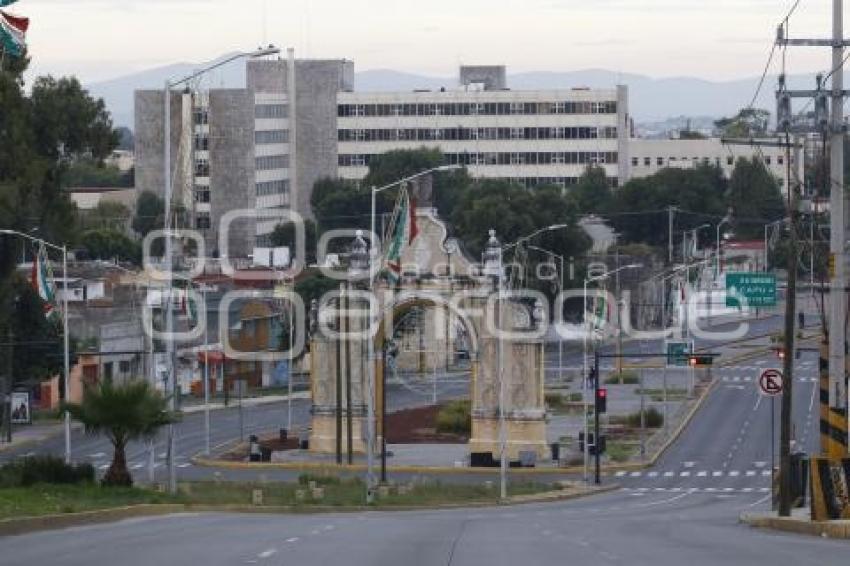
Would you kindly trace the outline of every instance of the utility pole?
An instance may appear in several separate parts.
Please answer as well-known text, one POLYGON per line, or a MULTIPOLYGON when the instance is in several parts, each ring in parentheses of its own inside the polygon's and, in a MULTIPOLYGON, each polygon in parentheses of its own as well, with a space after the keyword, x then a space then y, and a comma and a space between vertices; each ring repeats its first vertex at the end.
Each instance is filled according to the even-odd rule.
MULTIPOLYGON (((601 448, 600 428, 599 383, 601 377, 600 362, 600 355, 598 349, 594 349, 594 356, 595 377, 594 382, 594 453, 594 483, 598 486, 601 482, 600 466, 601 448)), ((588 439, 584 439, 586 445, 588 439)))
MULTIPOLYGON (((833 18, 832 37, 828 39, 788 39, 783 24, 778 29, 777 44, 781 46, 809 46, 828 47, 832 49, 831 93, 828 97, 822 88, 822 78, 818 75, 817 90, 799 91, 784 90, 787 99, 777 110, 786 112, 785 119, 791 123, 790 98, 815 98, 815 129, 801 130, 821 132, 830 139, 830 263, 833 267, 830 274, 830 307, 829 330, 824 352, 828 359, 821 359, 821 367, 828 366, 828 374, 822 374, 822 390, 828 386, 828 395, 821 402, 821 452, 828 457, 846 457, 848 452, 847 387, 846 356, 847 268, 845 254, 847 200, 844 194, 844 128, 843 121, 844 97, 850 94, 844 88, 843 66, 844 62, 844 50, 850 43, 843 38, 843 0, 833 0, 833 18), (831 99, 831 109, 827 109, 827 98, 831 99)), ((780 512, 788 511, 787 506, 780 505, 780 512)), ((778 113, 778 122, 784 118, 778 113)))
MULTIPOLYGON (((829 391, 829 405, 831 409, 844 412, 845 425, 847 416, 846 365, 846 324, 847 298, 846 293, 847 279, 845 253, 846 225, 846 211, 847 201, 844 188, 844 136, 843 119, 844 101, 843 66, 844 62, 843 13, 843 0, 833 0, 832 93, 830 151, 830 207, 831 223, 830 252, 834 258, 835 270, 832 279, 830 298, 829 365, 830 386, 829 391)), ((846 439, 839 453, 831 453, 830 456, 847 457, 846 439)), ((844 425, 842 432, 847 439, 848 428, 844 425)))
POLYGON ((12 441, 12 423, 11 414, 13 409, 12 404, 13 378, 14 340, 14 336, 11 324, 7 326, 7 338, 8 344, 6 349, 7 357, 6 361, 5 396, 6 396, 4 405, 5 415, 6 440, 9 445, 12 441))
POLYGON ((673 206, 669 206, 668 209, 668 263, 672 264, 673 260, 673 232, 674 214, 678 207, 673 206))
POLYGON ((342 378, 343 353, 342 342, 342 308, 341 299, 343 291, 343 286, 339 285, 340 292, 336 307, 336 327, 337 331, 336 350, 336 432, 335 444, 336 458, 336 463, 341 466, 342 462, 342 378))

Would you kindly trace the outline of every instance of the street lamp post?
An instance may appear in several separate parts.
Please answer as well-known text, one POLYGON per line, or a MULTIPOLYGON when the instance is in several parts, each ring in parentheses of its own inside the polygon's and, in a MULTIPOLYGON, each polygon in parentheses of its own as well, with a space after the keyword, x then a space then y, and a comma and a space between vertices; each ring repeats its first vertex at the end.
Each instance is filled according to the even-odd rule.
MULTIPOLYGON (((175 351, 173 337, 173 241, 171 210, 173 194, 171 172, 171 89, 182 84, 186 84, 208 72, 237 59, 262 57, 279 53, 279 49, 271 46, 252 52, 238 53, 216 63, 208 66, 180 79, 166 79, 164 85, 164 112, 163 116, 164 128, 164 222, 165 244, 165 270, 168 275, 167 286, 166 321, 166 345, 168 374, 171 379, 170 409, 175 412, 177 408, 176 398, 178 393, 176 374, 175 351)), ((175 458, 176 441, 174 424, 168 424, 168 444, 167 448, 169 491, 174 494, 177 490, 175 458)))
MULTIPOLYGON (((6 229, 0 229, 0 234, 17 236, 37 243, 62 253, 63 287, 63 333, 64 365, 64 397, 66 403, 70 401, 70 368, 69 345, 68 306, 67 248, 65 244, 60 246, 18 231, 6 229)), ((65 459, 66 464, 71 462, 71 437, 70 414, 66 409, 64 413, 65 459)), ((11 374, 8 379, 12 379, 11 374)))
MULTIPOLYGON (((600 280, 606 279, 611 275, 627 269, 633 269, 642 268, 643 264, 629 264, 624 266, 608 271, 599 275, 584 279, 583 294, 583 308, 582 317, 584 321, 583 342, 583 417, 584 424, 583 477, 586 484, 588 480, 589 448, 588 426, 587 421, 588 401, 587 397, 588 389, 588 377, 587 356, 588 342, 587 307, 587 292, 588 284, 600 280)), ((595 370, 595 378, 597 382, 600 377, 599 359, 597 355, 595 370)), ((598 456, 599 440, 597 431, 594 440, 598 456)), ((599 477, 597 472, 596 483, 599 483, 599 477)))
MULTIPOLYGON (((464 168, 460 165, 440 165, 403 178, 380 187, 371 187, 371 212, 369 216, 369 263, 368 284, 369 294, 373 291, 380 253, 379 246, 381 245, 380 238, 375 241, 377 197, 379 193, 426 175, 439 171, 448 171, 464 168)), ((368 370, 369 394, 366 400, 371 426, 371 434, 367 440, 369 455, 366 464, 368 478, 373 478, 372 469, 373 464, 371 456, 374 447, 372 435, 375 431, 375 401, 373 397, 375 389, 375 345, 371 336, 367 339, 366 357, 369 365, 368 370)), ((386 466, 386 443, 384 439, 386 432, 382 423, 380 437, 382 477, 386 466)), ((382 399, 386 399, 387 392, 382 385, 381 394, 382 399)), ((385 410, 381 408, 381 422, 385 423, 385 410)), ((369 484, 366 488, 370 494, 374 486, 369 484)), ((370 315, 369 324, 373 323, 370 315)), ((386 373, 386 366, 381 373, 386 373)), ((381 354, 386 358, 385 351, 381 354)), ((386 365, 386 359, 382 362, 386 365)))
MULTIPOLYGON (((547 254, 554 258, 559 259, 560 265, 559 292, 563 292, 565 284, 564 275, 564 266, 565 260, 564 256, 534 245, 527 245, 528 248, 547 254)), ((558 333, 558 357, 559 363, 558 376, 559 382, 563 383, 563 339, 560 333, 558 333)), ((559 318, 561 316, 559 312, 559 318)))
POLYGON ((713 297, 714 286, 718 283, 720 275, 720 230, 723 225, 731 223, 732 219, 732 210, 730 206, 727 213, 716 226, 716 237, 715 260, 715 275, 713 283, 708 294, 708 314, 709 326, 711 323, 713 297))

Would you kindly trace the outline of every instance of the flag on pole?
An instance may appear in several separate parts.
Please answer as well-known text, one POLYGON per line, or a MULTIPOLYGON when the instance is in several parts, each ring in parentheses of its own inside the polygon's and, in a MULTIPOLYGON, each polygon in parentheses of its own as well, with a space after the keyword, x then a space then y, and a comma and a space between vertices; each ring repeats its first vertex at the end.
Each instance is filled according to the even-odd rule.
POLYGON ((38 250, 34 259, 31 274, 31 284, 33 288, 44 303, 45 316, 50 319, 57 311, 56 304, 55 281, 46 261, 46 253, 42 245, 38 250))
POLYGON ((20 56, 26 47, 25 36, 29 26, 29 19, 24 17, 14 16, 3 11, 0 11, 0 48, 14 56, 20 56))
POLYGON ((415 200, 411 198, 407 190, 403 188, 397 202, 393 225, 391 231, 392 235, 386 259, 387 268, 386 273, 392 282, 396 282, 401 277, 401 258, 405 248, 411 244, 418 234, 419 230, 416 223, 415 212, 416 207, 415 200))
POLYGON ((18 0, 0 0, 0 7, 3 7, 8 6, 15 3, 18 0))

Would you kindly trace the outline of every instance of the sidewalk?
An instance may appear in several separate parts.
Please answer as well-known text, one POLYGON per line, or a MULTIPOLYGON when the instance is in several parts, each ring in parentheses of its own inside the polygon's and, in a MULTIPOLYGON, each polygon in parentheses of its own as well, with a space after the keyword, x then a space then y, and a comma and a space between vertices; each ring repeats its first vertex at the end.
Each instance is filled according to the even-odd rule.
MULTIPOLYGON (((289 395, 269 395, 267 396, 247 397, 242 399, 241 403, 243 407, 250 407, 287 401, 289 399, 289 395)), ((210 410, 219 410, 227 408, 239 408, 240 400, 234 396, 226 407, 223 403, 209 403, 210 410)), ((181 406, 180 411, 185 414, 190 414, 204 411, 206 407, 204 403, 181 406)), ((306 399, 310 399, 310 391, 303 391, 292 394, 292 400, 306 399)))

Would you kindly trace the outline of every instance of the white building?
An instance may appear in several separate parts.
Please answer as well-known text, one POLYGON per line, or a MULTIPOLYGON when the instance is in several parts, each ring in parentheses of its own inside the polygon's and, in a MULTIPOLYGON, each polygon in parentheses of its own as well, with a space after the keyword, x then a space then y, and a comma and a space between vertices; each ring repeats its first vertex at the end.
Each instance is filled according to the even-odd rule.
MULTIPOLYGON (((692 168, 700 164, 713 164, 721 167, 727 178, 731 175, 738 158, 761 158, 765 165, 778 179, 783 192, 788 185, 787 176, 786 149, 781 147, 758 147, 746 145, 725 144, 718 138, 696 139, 650 139, 632 138, 629 143, 630 162, 629 167, 631 179, 653 175, 663 168, 678 168, 683 169, 692 168)), ((791 165, 791 174, 793 179, 795 167, 800 179, 804 178, 804 164, 802 158, 795 164, 792 150, 791 165)))
POLYGON ((439 148, 445 155, 447 163, 465 165, 473 177, 507 179, 529 186, 552 183, 564 186, 574 184, 589 164, 601 165, 615 187, 624 178, 623 171, 628 162, 627 89, 624 85, 611 89, 573 89, 530 91, 513 91, 506 86, 504 66, 460 67, 460 87, 430 91, 376 93, 342 92, 338 93, 338 161, 340 178, 363 179, 372 157, 392 150, 424 147, 439 148))

